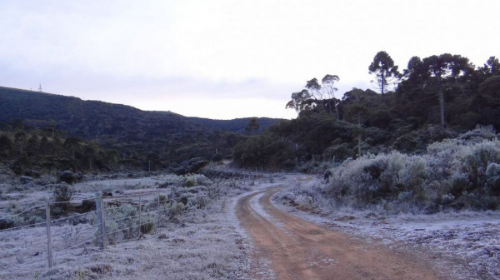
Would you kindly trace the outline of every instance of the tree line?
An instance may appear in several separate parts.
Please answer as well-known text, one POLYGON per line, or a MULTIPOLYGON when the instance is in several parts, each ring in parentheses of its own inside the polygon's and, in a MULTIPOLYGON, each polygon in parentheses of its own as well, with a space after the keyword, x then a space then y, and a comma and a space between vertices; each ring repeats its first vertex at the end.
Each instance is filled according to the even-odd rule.
POLYGON ((291 99, 285 106, 298 112, 298 118, 274 125, 261 135, 256 136, 239 143, 235 148, 234 159, 240 166, 251 167, 263 165, 274 169, 298 167, 310 161, 332 160, 341 161, 350 157, 356 157, 368 152, 375 153, 391 150, 397 150, 409 153, 423 153, 428 144, 473 128, 477 125, 492 125, 497 131, 500 127, 500 61, 492 55, 482 66, 476 67, 466 57, 447 53, 423 58, 415 56, 409 60, 406 69, 400 70, 387 52, 381 51, 376 54, 372 62, 368 63, 368 72, 373 75, 373 89, 364 90, 355 88, 344 93, 341 99, 335 97, 340 79, 337 75, 326 74, 321 80, 314 78, 306 82, 304 88, 291 94, 291 99))
POLYGON ((98 143, 69 136, 65 132, 58 130, 53 127, 42 129, 35 129, 31 127, 24 127, 21 120, 15 120, 12 124, 3 129, 0 133, 0 163, 4 164, 12 170, 17 175, 25 175, 37 177, 43 174, 53 174, 63 170, 71 170, 75 172, 88 172, 105 170, 109 171, 117 168, 120 161, 120 156, 117 150, 109 149, 104 149, 98 143))

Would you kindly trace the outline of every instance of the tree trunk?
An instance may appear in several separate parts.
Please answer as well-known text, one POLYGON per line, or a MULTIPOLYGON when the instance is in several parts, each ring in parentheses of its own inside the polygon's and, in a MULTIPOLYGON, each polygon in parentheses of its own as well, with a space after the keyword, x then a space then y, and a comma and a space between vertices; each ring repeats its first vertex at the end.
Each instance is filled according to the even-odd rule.
POLYGON ((335 104, 335 108, 337 119, 338 120, 340 120, 338 106, 338 104, 333 103, 335 104))
POLYGON ((361 156, 361 123, 360 116, 358 113, 358 157, 356 158, 360 158, 361 156))
POLYGON ((384 93, 385 77, 383 72, 382 70, 381 79, 381 94, 383 97, 384 93))
POLYGON ((445 129, 444 109, 444 95, 442 90, 440 89, 439 93, 440 111, 440 121, 442 129, 445 129))

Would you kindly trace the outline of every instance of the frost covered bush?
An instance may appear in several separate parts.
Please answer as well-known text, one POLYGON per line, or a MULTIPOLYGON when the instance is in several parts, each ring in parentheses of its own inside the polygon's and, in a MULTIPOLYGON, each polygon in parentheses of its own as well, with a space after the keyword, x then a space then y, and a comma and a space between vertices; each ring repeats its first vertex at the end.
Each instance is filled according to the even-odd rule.
POLYGON ((371 206, 377 206, 381 203, 405 204, 404 207, 420 205, 426 200, 428 195, 424 187, 424 182, 427 180, 428 174, 425 160, 420 156, 410 156, 397 152, 393 152, 389 154, 381 154, 376 156, 368 155, 356 160, 346 161, 338 168, 332 170, 332 175, 331 182, 325 191, 329 196, 335 200, 338 205, 345 206, 349 206, 360 209, 367 208, 371 206))
POLYGON ((199 174, 194 174, 196 175, 192 175, 185 177, 183 185, 186 187, 191 187, 201 185, 208 185, 212 183, 208 178, 203 175, 199 174))
POLYGON ((192 206, 198 209, 202 209, 206 207, 209 202, 209 198, 206 196, 202 195, 198 195, 196 196, 195 196, 191 199, 189 201, 190 206, 192 206))
POLYGON ((496 163, 490 163, 487 168, 486 171, 486 175, 488 179, 488 187, 489 187, 492 194, 496 195, 500 195, 500 164, 496 163))
POLYGON ((480 141, 485 139, 490 140, 492 140, 496 138, 496 133, 493 127, 494 126, 488 125, 490 126, 485 126, 477 125, 475 129, 473 130, 460 135, 459 139, 472 140, 478 140, 480 141))
POLYGON ((136 233, 136 229, 138 225, 138 213, 137 208, 130 204, 126 203, 122 204, 118 207, 106 208, 107 211, 106 215, 107 219, 106 224, 106 232, 111 233, 108 235, 111 243, 115 243, 117 239, 123 238, 124 239, 129 239, 137 235, 136 233))
POLYGON ((313 182, 304 184, 299 183, 294 186, 286 191, 278 193, 275 199, 280 201, 283 203, 291 205, 300 209, 311 212, 329 212, 333 209, 332 200, 328 199, 324 194, 324 186, 313 182))
MULTIPOLYGON (((117 207, 111 207, 106 209, 106 230, 109 243, 113 244, 125 239, 130 239, 139 236, 140 232, 141 234, 150 233, 156 226, 155 214, 143 211, 139 220, 139 210, 133 205, 125 203, 117 207)), ((146 209, 147 207, 142 208, 146 209)))
MULTIPOLYGON (((500 163, 500 142, 497 140, 492 141, 484 140, 478 142, 476 136, 472 142, 463 140, 463 136, 456 139, 434 144, 429 147, 429 161, 431 164, 433 174, 432 178, 436 181, 440 182, 440 188, 447 191, 457 199, 450 205, 457 209, 467 208, 478 209, 497 209, 499 205, 497 177, 497 172, 495 167, 500 163)), ((479 136, 479 132, 474 134, 479 136)))
POLYGON ((181 213, 185 210, 184 204, 182 203, 178 203, 175 201, 173 201, 171 206, 171 210, 170 212, 172 217, 181 213))
POLYGON ((192 177, 187 177, 184 183, 185 188, 186 187, 192 187, 197 185, 197 181, 196 178, 192 177))
POLYGON ((156 223, 154 217, 150 216, 147 216, 145 221, 142 221, 140 227, 140 232, 143 234, 147 234, 153 231, 156 223))
POLYGON ((491 210, 498 209, 500 205, 500 140, 485 140, 477 141, 478 137, 474 137, 474 141, 467 141, 473 136, 488 134, 488 130, 474 133, 470 132, 468 136, 451 140, 447 140, 429 145, 426 155, 408 155, 397 152, 393 152, 389 154, 366 155, 356 160, 347 160, 340 166, 331 170, 332 174, 330 182, 324 191, 325 195, 334 201, 336 206, 349 206, 357 209, 380 208, 390 212, 417 212, 432 213, 449 208, 458 210, 462 209, 491 210))
POLYGON ((163 205, 169 202, 169 199, 167 195, 163 193, 159 193, 158 196, 158 200, 160 205, 163 205))
POLYGON ((60 184, 52 185, 53 189, 53 198, 55 202, 54 212, 56 215, 60 215, 64 214, 69 211, 71 199, 74 193, 74 190, 72 186, 68 184, 64 183, 60 184))

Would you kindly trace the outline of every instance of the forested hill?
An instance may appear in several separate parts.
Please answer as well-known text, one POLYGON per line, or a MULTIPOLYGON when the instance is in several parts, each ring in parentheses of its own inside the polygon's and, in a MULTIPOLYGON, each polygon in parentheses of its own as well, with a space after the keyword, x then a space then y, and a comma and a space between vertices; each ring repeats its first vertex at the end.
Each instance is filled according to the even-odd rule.
MULTIPOLYGON (((59 136, 63 142, 75 137, 80 141, 90 141, 106 149, 112 149, 118 152, 123 163, 134 168, 144 168, 145 163, 154 162, 154 169, 157 170, 180 163, 191 158, 200 157, 210 160, 216 154, 218 159, 231 156, 234 145, 245 136, 239 132, 243 132, 250 122, 250 118, 233 120, 214 120, 186 117, 170 112, 159 112, 143 111, 133 107, 96 101, 84 101, 78 98, 11 88, 0 87, 0 137, 2 133, 10 138, 4 149, 4 159, 18 159, 21 154, 11 147, 16 145, 22 148, 21 144, 11 144, 15 140, 14 134, 24 131, 38 137, 48 137, 48 141, 56 141, 59 136)), ((261 130, 280 120, 266 119, 257 119, 261 130)), ((58 153, 49 156, 57 157, 69 157, 58 153)), ((82 158, 77 152, 75 161, 82 158)), ((30 158, 34 165, 39 161, 30 158)), ((0 144, 0 155, 2 155, 2 148, 0 144)), ((254 127, 251 132, 258 130, 254 127)), ((79 145, 84 146, 84 142, 79 145)))
MULTIPOLYGON (((203 118, 189 117, 190 121, 196 124, 215 129, 225 130, 229 131, 242 133, 246 133, 246 127, 249 123, 251 118, 241 118, 229 120, 219 120, 207 119, 203 118)), ((257 130, 262 131, 271 126, 279 122, 282 119, 266 118, 258 118, 259 129, 257 130)))
MULTIPOLYGON (((98 139, 104 136, 124 137, 142 135, 148 137, 165 137, 173 133, 192 132, 200 132, 217 129, 243 133, 251 118, 228 120, 216 120, 197 118, 190 118, 170 112, 159 112, 143 111, 130 106, 94 101, 84 101, 78 98, 11 88, 0 87, 0 125, 4 126, 15 120, 21 120, 25 125, 37 128, 47 128, 53 126, 60 130, 67 131, 69 135, 90 139, 98 139)), ((259 122, 262 130, 280 120, 277 119, 261 118, 259 122)))
POLYGON ((182 116, 171 113, 145 112, 132 107, 95 101, 84 101, 78 98, 9 88, 0 88, 0 121, 6 125, 16 120, 21 120, 25 126, 37 128, 48 128, 54 126, 59 130, 67 131, 69 135, 90 139, 97 139, 104 136, 125 136, 129 134, 157 136, 167 133, 174 133, 180 131, 187 131, 195 129, 194 125, 187 122, 182 116))

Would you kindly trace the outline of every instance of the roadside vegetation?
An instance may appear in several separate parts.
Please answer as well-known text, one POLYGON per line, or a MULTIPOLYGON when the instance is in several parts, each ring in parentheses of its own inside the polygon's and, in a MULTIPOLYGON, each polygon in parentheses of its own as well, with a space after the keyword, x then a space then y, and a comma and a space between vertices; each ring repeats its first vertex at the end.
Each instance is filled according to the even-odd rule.
POLYGON ((325 173, 327 178, 323 183, 311 186, 301 185, 291 188, 289 193, 283 194, 283 198, 306 209, 331 212, 335 209, 346 208, 361 210, 375 210, 390 213, 399 213, 430 214, 442 211, 473 210, 498 210, 500 206, 500 143, 491 127, 481 127, 453 139, 449 139, 429 145, 425 154, 410 155, 395 151, 389 153, 367 154, 357 159, 346 160, 340 165, 330 169, 325 173))

